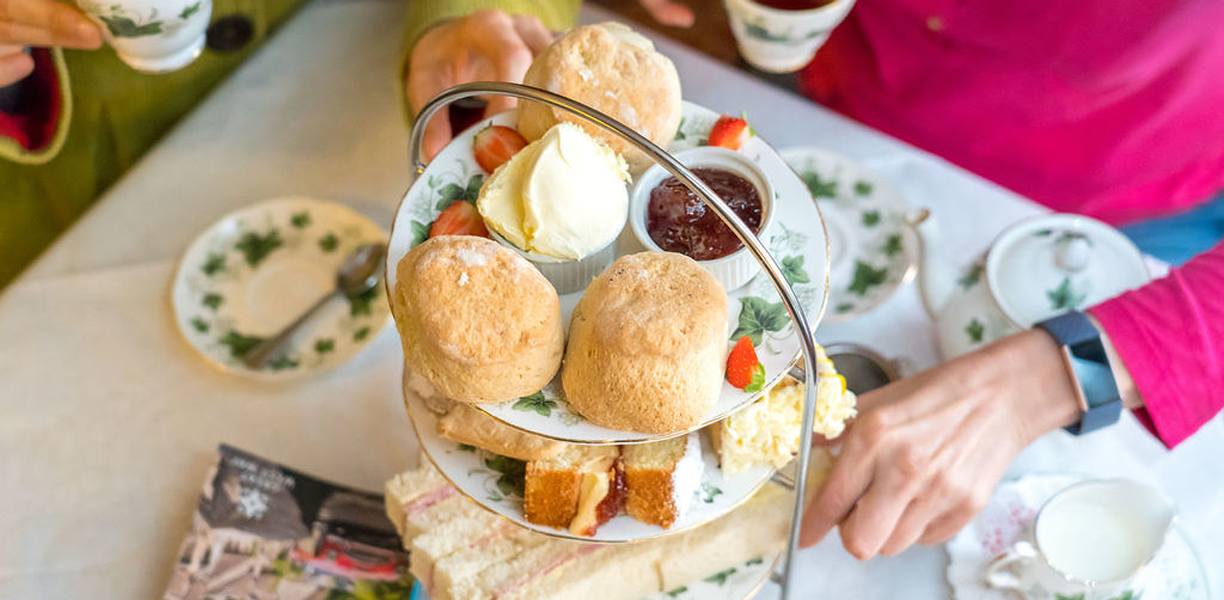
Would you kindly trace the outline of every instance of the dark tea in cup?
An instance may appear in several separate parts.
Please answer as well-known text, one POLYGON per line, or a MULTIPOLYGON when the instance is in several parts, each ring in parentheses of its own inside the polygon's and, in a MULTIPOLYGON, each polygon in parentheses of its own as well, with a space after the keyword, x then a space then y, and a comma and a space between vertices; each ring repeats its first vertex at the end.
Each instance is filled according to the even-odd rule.
POLYGON ((782 10, 797 11, 815 9, 829 4, 832 0, 752 0, 756 3, 771 8, 782 10))

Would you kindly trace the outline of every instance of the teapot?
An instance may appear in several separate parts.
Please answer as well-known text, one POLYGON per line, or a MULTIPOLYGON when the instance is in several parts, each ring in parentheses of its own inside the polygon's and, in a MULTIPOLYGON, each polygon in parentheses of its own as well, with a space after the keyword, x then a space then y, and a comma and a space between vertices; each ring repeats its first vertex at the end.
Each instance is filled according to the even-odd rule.
POLYGON ((1090 217, 1068 214, 1051 214, 1023 220, 1002 231, 986 252, 969 265, 955 266, 940 252, 938 228, 929 209, 913 209, 904 218, 919 240, 919 287, 924 308, 936 326, 940 349, 945 359, 962 354, 1063 312, 1088 307, 1129 289, 1138 288, 1152 279, 1140 250, 1119 231, 1090 217))

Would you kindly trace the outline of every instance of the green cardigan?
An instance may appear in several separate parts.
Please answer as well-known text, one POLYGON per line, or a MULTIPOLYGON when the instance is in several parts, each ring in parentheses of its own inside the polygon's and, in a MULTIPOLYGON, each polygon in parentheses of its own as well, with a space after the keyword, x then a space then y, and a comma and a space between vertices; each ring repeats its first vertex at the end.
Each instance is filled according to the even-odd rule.
MULTIPOLYGON (((90 52, 69 50, 55 51, 64 107, 53 142, 36 152, 26 152, 10 140, 0 139, 0 289, 13 279, 206 94, 218 84, 288 18, 302 0, 215 0, 212 20, 240 13, 254 24, 254 37, 242 50, 222 54, 208 49, 189 67, 164 75, 139 74, 120 62, 110 48, 90 52)), ((434 23, 485 8, 499 8, 511 13, 536 14, 552 29, 565 29, 575 21, 579 0, 542 1, 508 0, 410 0, 403 35, 403 66, 415 41, 434 23)), ((403 68, 395 75, 403 98, 403 68)), ((115 232, 126 236, 141 232, 115 232)))

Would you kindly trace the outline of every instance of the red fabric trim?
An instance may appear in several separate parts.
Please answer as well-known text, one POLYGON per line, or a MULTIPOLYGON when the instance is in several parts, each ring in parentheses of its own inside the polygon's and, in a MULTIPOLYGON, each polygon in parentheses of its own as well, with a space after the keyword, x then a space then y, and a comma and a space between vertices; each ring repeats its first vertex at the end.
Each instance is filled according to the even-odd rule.
POLYGON ((36 152, 44 148, 53 140, 63 109, 61 85, 51 51, 45 48, 34 48, 31 53, 35 63, 34 70, 26 84, 25 96, 19 109, 11 113, 0 112, 0 136, 11 138, 28 151, 36 152))

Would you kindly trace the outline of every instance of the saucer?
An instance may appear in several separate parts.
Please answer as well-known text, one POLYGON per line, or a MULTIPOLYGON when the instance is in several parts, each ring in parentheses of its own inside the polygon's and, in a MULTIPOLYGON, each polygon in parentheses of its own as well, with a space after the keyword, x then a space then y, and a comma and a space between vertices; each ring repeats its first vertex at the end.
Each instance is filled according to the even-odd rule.
MULTIPOLYGON (((1017 480, 1001 483, 983 511, 952 540, 944 546, 950 560, 946 574, 955 600, 1015 600, 1015 594, 986 588, 981 581, 986 563, 1012 545, 1030 526, 1044 502, 1066 487, 1084 480, 1085 476, 1064 474, 1027 475, 1017 480)), ((1197 553, 1183 532, 1176 525, 1153 560, 1136 576, 1132 589, 1115 599, 1209 600, 1210 596, 1206 576, 1197 553)), ((1064 596, 1056 596, 1043 589, 1032 589, 1025 593, 1030 600, 1071 600, 1064 596)))
POLYGON ((831 265, 829 292, 828 310, 825 319, 830 322, 842 322, 864 313, 881 304, 916 274, 918 259, 918 241, 903 221, 909 207, 901 193, 892 182, 856 161, 818 148, 798 147, 785 149, 780 152, 783 159, 800 177, 818 203, 828 231, 831 265))
POLYGON ((382 282, 361 296, 335 299, 306 324, 266 366, 256 371, 243 365, 242 358, 258 343, 279 331, 335 286, 335 273, 352 250, 364 243, 385 242, 388 234, 374 222, 341 204, 308 198, 292 197, 265 201, 230 213, 213 224, 193 241, 179 263, 172 285, 171 296, 176 324, 188 343, 209 362, 227 372, 267 379, 289 379, 331 368, 350 359, 388 324, 390 315, 382 282))

